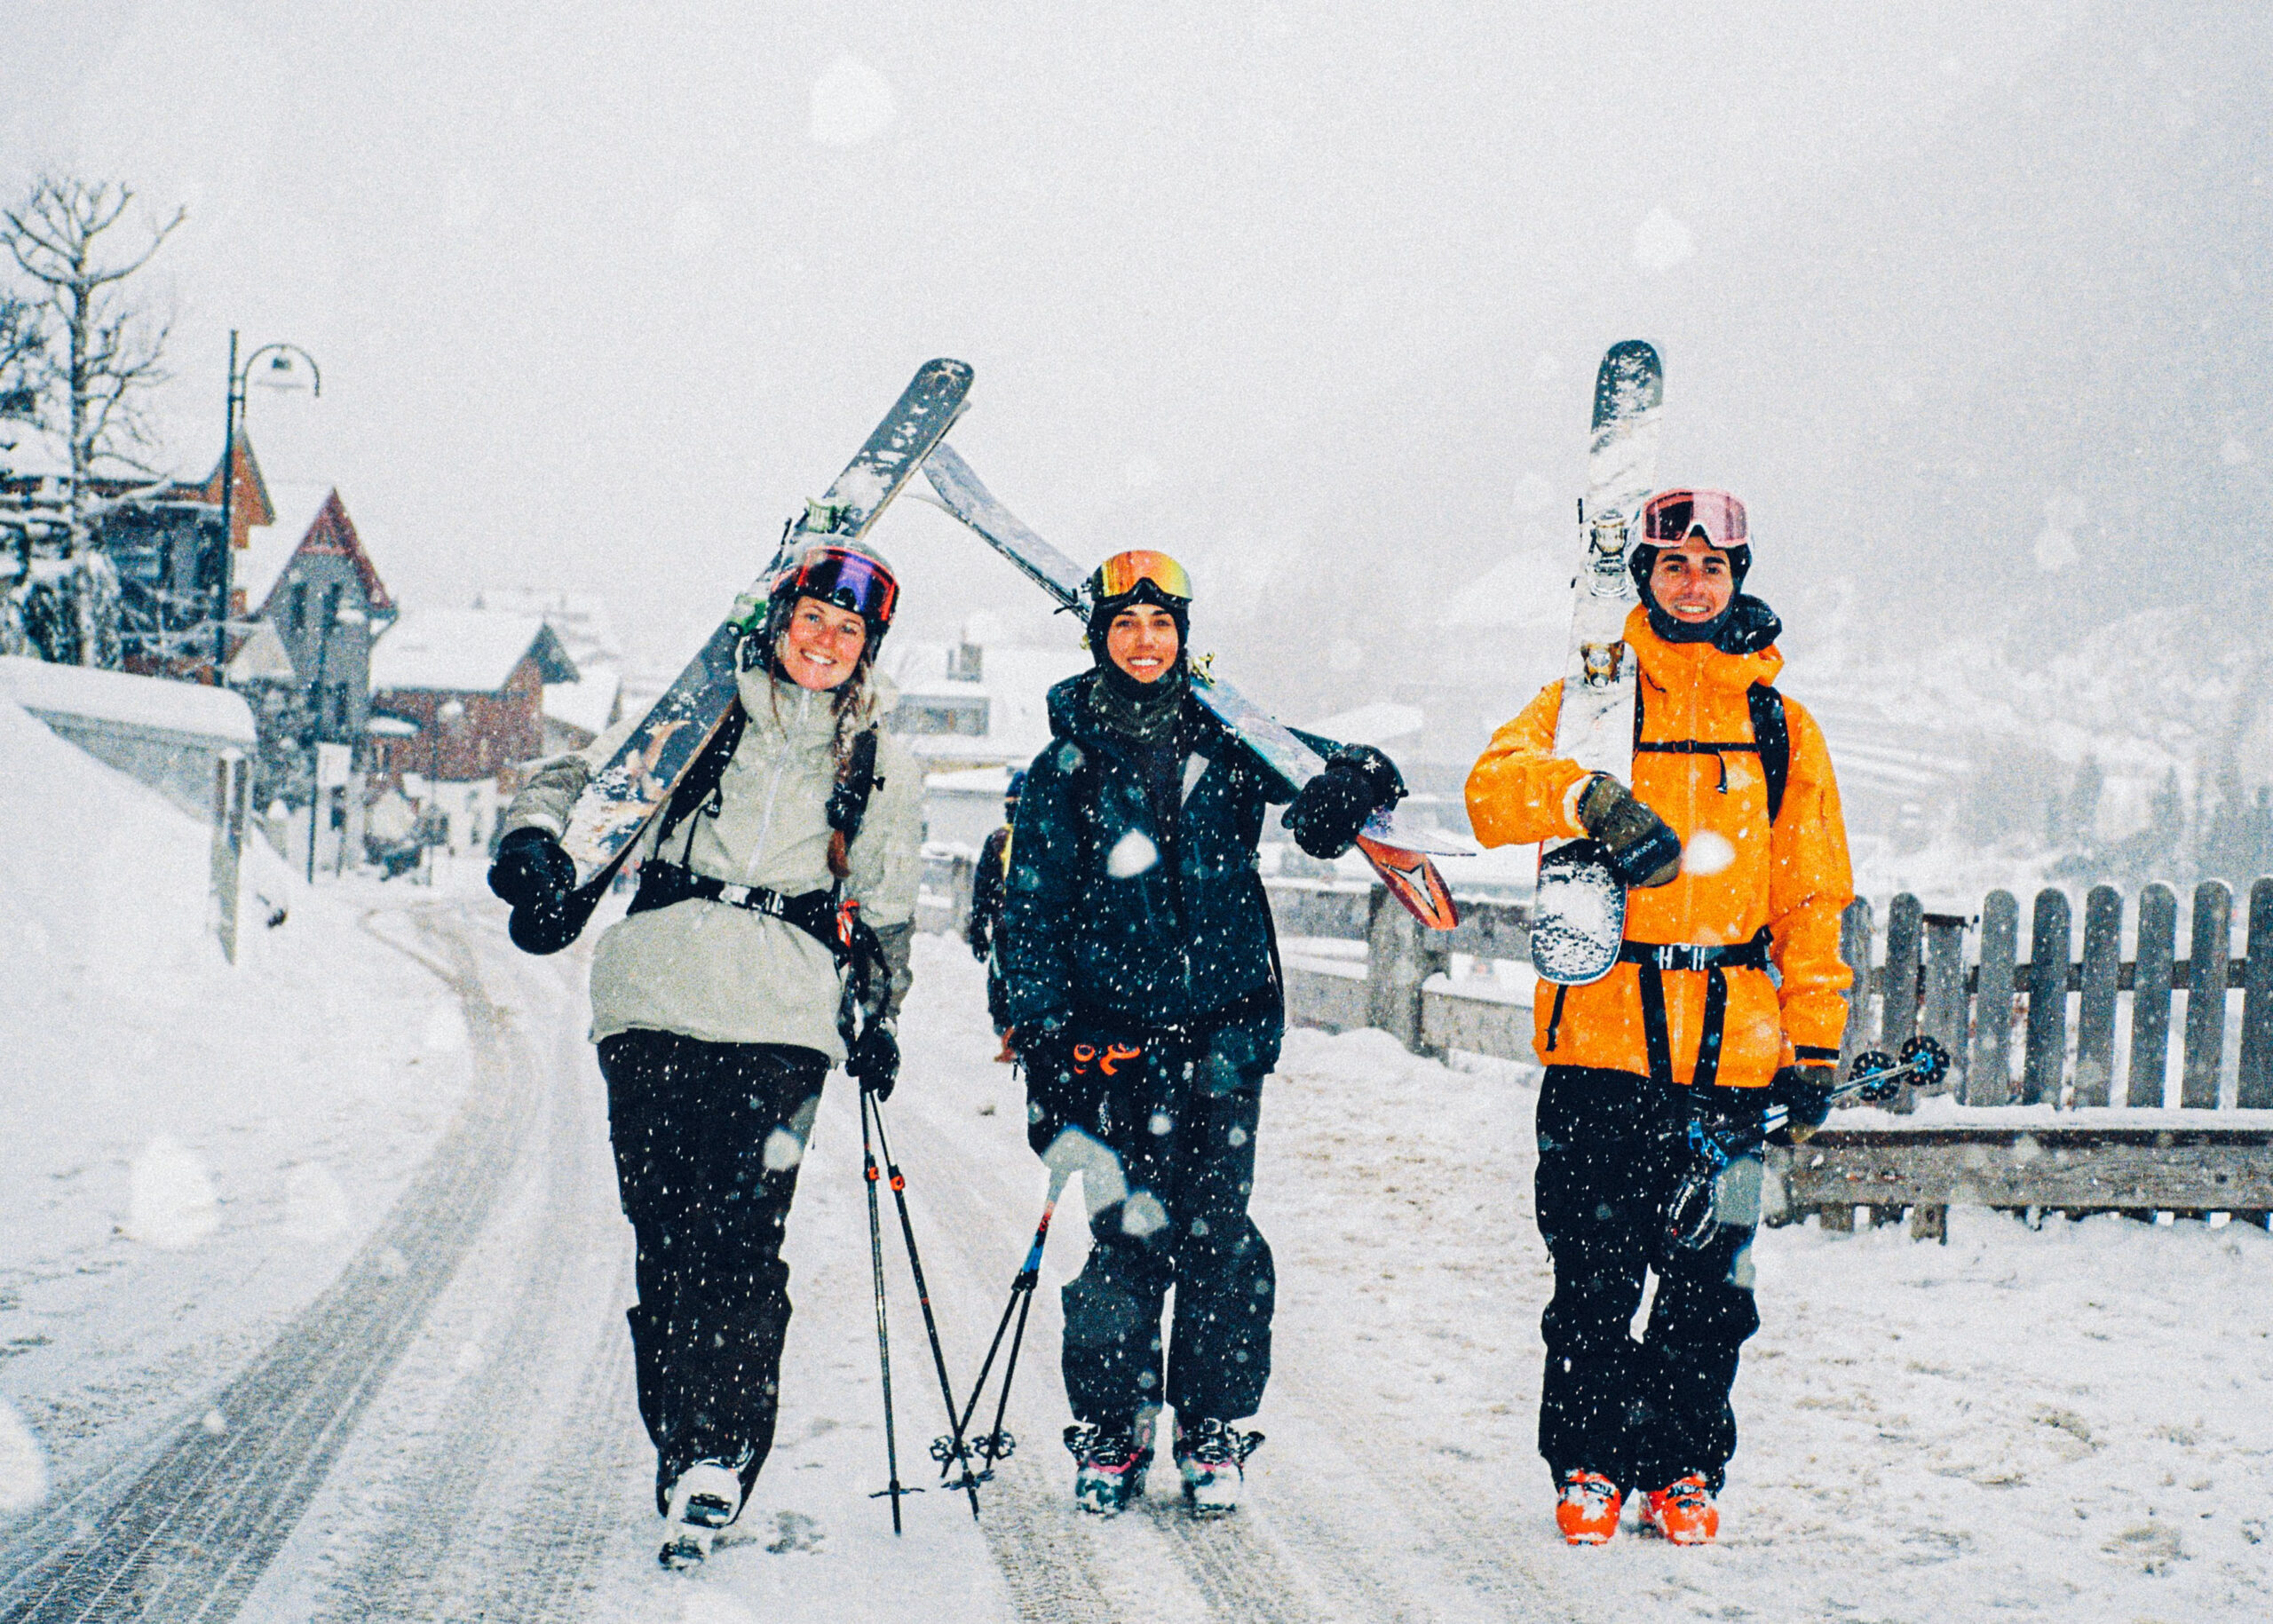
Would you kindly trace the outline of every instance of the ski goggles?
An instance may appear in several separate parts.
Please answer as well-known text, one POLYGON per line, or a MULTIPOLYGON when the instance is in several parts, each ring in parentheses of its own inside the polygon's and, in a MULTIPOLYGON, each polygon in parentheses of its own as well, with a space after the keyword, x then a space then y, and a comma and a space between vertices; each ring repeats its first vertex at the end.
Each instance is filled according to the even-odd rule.
POLYGON ((1650 544, 1680 546, 1694 531, 1702 530, 1713 547, 1723 550, 1747 544, 1746 512, 1741 502, 1726 491, 1677 489, 1657 493, 1644 505, 1642 516, 1643 538, 1650 544))
POLYGON ((1184 567, 1165 553, 1139 549, 1116 554, 1104 561, 1092 574, 1088 586, 1092 602, 1102 603, 1122 598, 1147 582, 1167 596, 1189 602, 1194 595, 1184 567))
POLYGON ((890 626, 897 597, 897 581, 880 558, 847 548, 825 544, 807 550, 778 582, 774 595, 778 598, 809 597, 855 614, 879 628, 890 626))

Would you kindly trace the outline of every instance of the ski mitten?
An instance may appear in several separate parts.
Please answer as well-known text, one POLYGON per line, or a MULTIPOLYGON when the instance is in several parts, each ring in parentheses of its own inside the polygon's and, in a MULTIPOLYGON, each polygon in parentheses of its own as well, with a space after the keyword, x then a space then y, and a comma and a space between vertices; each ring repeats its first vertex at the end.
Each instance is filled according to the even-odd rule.
POLYGON ((523 826, 509 831, 500 841, 487 880, 493 893, 518 909, 560 898, 576 886, 575 864, 550 831, 536 826, 523 826))
POLYGON ((1678 877, 1682 853, 1681 840, 1668 824, 1620 781, 1607 773, 1596 773, 1580 794, 1576 810, 1579 823, 1604 849, 1604 860, 1620 885, 1627 888, 1661 886, 1678 877))
POLYGON ((1380 808, 1394 805, 1406 791, 1397 767, 1384 753, 1371 746, 1342 746, 1328 757, 1325 768, 1298 792, 1281 820, 1301 849, 1314 859, 1331 860, 1348 851, 1369 818, 1380 808))

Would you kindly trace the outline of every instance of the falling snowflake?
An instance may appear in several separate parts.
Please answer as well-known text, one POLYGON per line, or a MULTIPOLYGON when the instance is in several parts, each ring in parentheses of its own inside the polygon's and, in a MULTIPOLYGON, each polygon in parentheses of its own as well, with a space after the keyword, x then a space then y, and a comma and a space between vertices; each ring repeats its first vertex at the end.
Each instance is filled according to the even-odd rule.
POLYGON ((1697 250, 1693 235, 1686 226, 1661 206, 1651 210, 1635 229, 1633 256, 1635 265, 1647 273, 1663 273, 1692 257, 1697 250))
POLYGON ((879 73, 850 55, 841 57, 816 79, 811 93, 810 139, 820 144, 845 148, 864 145, 884 133, 897 119, 897 103, 891 84, 879 73))
POLYGON ((1108 855, 1106 867, 1109 876, 1118 879, 1127 879, 1149 871, 1159 860, 1158 847, 1143 831, 1131 829, 1120 839, 1108 855))

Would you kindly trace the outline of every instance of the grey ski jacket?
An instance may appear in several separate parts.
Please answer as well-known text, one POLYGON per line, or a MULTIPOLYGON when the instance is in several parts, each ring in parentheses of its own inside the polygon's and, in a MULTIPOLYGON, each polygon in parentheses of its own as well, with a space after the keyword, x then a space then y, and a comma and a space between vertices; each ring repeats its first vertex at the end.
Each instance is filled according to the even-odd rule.
MULTIPOLYGON (((778 919, 719 902, 692 899, 619 920, 603 933, 595 950, 591 981, 592 1042, 633 1028, 673 1032, 708 1042, 793 1044, 843 1059, 836 1023, 842 980, 830 951, 805 931, 778 919)), ((827 803, 836 780, 834 699, 752 670, 739 678, 748 724, 721 779, 715 811, 696 812, 673 831, 665 858, 729 883, 764 886, 789 896, 828 886, 827 803)), ((888 733, 880 734, 875 788, 851 857, 844 891, 879 934, 893 969, 891 1011, 903 997, 921 865, 922 772, 910 754, 888 733)), ((546 762, 508 808, 503 828, 540 827, 558 834, 590 774, 612 754, 628 725, 578 752, 546 762)), ((859 727, 890 711, 896 692, 875 673, 859 727)), ((658 828, 651 825, 633 854, 642 861, 653 854, 658 828)))

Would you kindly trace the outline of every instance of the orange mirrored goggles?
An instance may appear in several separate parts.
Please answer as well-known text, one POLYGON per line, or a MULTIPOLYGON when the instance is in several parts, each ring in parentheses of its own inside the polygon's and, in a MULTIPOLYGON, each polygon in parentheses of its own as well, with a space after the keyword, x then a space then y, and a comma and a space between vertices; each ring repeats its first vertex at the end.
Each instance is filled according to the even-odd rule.
POLYGON ((1744 504, 1729 492, 1708 489, 1675 489, 1659 492, 1647 501, 1642 513, 1643 539, 1651 544, 1678 546, 1694 532, 1702 530, 1712 546, 1721 550, 1746 544, 1748 533, 1744 504))
POLYGON ((1099 565, 1088 582, 1091 601, 1100 603, 1122 598, 1147 581, 1167 596, 1188 601, 1194 597, 1188 574, 1177 561, 1162 552, 1136 549, 1114 555, 1099 565))

